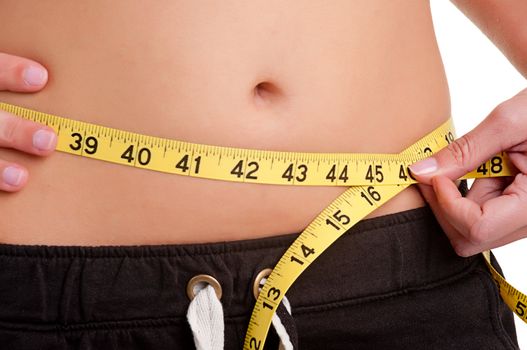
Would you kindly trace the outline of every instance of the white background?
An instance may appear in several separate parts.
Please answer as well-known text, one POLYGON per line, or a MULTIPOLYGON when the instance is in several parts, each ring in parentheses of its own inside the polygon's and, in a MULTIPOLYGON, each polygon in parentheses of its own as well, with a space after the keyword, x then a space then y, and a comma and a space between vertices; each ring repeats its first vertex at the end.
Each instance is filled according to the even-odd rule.
MULTIPOLYGON (((447 0, 431 0, 432 10, 436 32, 450 87, 452 102, 452 114, 455 123, 457 134, 461 135, 473 128, 499 103, 511 97, 527 86, 527 82, 501 53, 474 24, 447 0)), ((527 245, 526 239, 493 250, 509 282, 523 292, 527 292, 527 245)), ((515 316, 520 348, 527 349, 527 326, 515 316)))

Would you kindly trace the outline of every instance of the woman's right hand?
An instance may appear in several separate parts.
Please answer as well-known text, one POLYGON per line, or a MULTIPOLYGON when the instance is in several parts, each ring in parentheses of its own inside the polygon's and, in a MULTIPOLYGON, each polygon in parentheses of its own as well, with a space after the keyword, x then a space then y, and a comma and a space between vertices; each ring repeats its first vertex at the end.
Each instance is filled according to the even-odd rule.
MULTIPOLYGON (((46 156, 52 153, 56 147, 57 137, 53 129, 47 126, 21 118, 0 110, 0 148, 12 148, 23 152, 40 156, 46 156)), ((40 90, 45 86, 48 76, 46 69, 41 65, 33 61, 19 57, 0 53, 0 91, 4 90, 15 92, 35 92, 40 90)), ((23 188, 28 180, 28 170, 21 165, 0 159, 0 191, 15 192, 23 188)))

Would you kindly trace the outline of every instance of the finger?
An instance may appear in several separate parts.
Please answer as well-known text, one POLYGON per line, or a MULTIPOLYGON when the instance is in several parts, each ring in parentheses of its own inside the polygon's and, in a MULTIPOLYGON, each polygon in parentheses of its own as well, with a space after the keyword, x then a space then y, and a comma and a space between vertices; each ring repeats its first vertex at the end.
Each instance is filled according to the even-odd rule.
POLYGON ((410 166, 411 171, 418 181, 430 184, 433 176, 442 175, 452 179, 456 179, 476 168, 497 153, 524 142, 527 134, 527 89, 495 108, 486 119, 473 130, 451 143, 444 149, 432 156, 410 166))
POLYGON ((435 193, 432 186, 424 184, 418 183, 417 186, 420 192, 423 196, 428 204, 431 205, 436 202, 437 202, 437 197, 436 199, 435 193))
POLYGON ((430 205, 443 231, 448 238, 450 243, 457 255, 464 257, 468 257, 483 251, 480 244, 475 244, 469 241, 457 228, 452 225, 451 220, 440 205, 436 194, 432 186, 423 184, 418 184, 420 190, 423 189, 422 192, 430 205))
POLYGON ((463 197, 455 185, 453 181, 443 176, 437 176, 432 179, 433 190, 436 194, 438 203, 445 214, 445 216, 452 226, 463 234, 464 233, 469 231, 471 226, 481 217, 481 209, 479 205, 471 200, 463 197))
POLYGON ((0 191, 14 192, 18 191, 24 187, 27 182, 28 178, 28 173, 26 169, 18 165, 8 162, 0 160, 0 191))
POLYGON ((11 148, 37 155, 49 155, 55 149, 57 142, 57 137, 53 129, 50 127, 43 125, 21 118, 0 110, 0 147, 11 148))
POLYGON ((490 249, 496 248, 516 241, 523 238, 527 237, 527 229, 523 228, 518 230, 517 230, 510 234, 505 235, 494 241, 490 241, 477 244, 470 241, 461 235, 455 244, 456 248, 456 253, 461 256, 466 257, 474 255, 490 249))
POLYGON ((496 178, 484 178, 476 179, 465 197, 469 199, 481 206, 485 202, 493 198, 495 198, 501 195, 503 190, 509 185, 510 181, 507 177, 500 177, 496 178))
POLYGON ((455 229, 448 221, 445 216, 445 214, 440 205, 436 194, 434 190, 433 186, 424 184, 417 184, 420 191, 423 196, 428 204, 431 208, 442 227, 445 232, 451 232, 455 230, 455 229))
POLYGON ((7 90, 15 92, 33 92, 42 89, 46 83, 48 78, 48 74, 46 69, 38 63, 28 59, 16 56, 0 53, 0 90, 7 90))
MULTIPOLYGON (((418 184, 419 190, 423 195, 433 211, 444 232, 447 236, 454 250, 459 256, 466 257, 474 255, 486 250, 504 245, 527 236, 527 228, 524 227, 509 234, 503 229, 499 229, 491 235, 487 241, 472 241, 464 235, 451 224, 451 220, 439 204, 436 194, 432 186, 422 184, 418 184)), ((498 187, 508 183, 505 178, 501 178, 503 183, 487 183, 487 181, 481 181, 477 185, 475 181, 467 195, 467 199, 474 190, 484 193, 492 193, 494 186, 498 187)), ((502 189, 496 191, 497 195, 501 195, 502 189)), ((478 179, 481 180, 493 180, 491 179, 478 179)), ((485 195, 481 195, 483 201, 485 195)), ((479 195, 475 195, 477 198, 479 195)))
POLYGON ((483 214, 477 223, 472 229, 472 235, 476 237, 487 237, 486 241, 495 241, 525 227, 527 220, 525 213, 527 210, 527 175, 519 173, 515 176, 513 182, 503 190, 501 195, 486 202, 481 206, 483 214))
POLYGON ((450 223, 441 207, 438 202, 437 197, 432 186, 423 184, 418 184, 419 189, 425 198, 432 210, 443 231, 448 238, 453 248, 459 256, 469 256, 465 254, 472 252, 467 249, 467 239, 450 223))
POLYGON ((527 175, 518 174, 511 185, 506 188, 501 196, 488 200, 481 206, 467 198, 463 198, 449 179, 439 176, 433 179, 434 188, 439 202, 449 222, 465 237, 472 243, 476 245, 481 245, 498 240, 526 226, 527 220, 524 214, 527 209, 527 175))
POLYGON ((507 155, 508 155, 511 162, 519 171, 523 173, 527 173, 527 150, 526 150, 522 152, 508 152, 507 155))

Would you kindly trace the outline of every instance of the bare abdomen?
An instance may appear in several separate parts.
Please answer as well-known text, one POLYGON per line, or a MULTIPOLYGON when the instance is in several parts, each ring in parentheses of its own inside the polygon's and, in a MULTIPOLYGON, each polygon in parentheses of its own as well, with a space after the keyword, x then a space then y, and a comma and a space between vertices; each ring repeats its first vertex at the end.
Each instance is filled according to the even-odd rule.
MULTIPOLYGON (((183 1, 164 1, 150 4, 147 12, 139 2, 97 0, 87 4, 64 1, 52 8, 44 2, 7 0, 0 5, 0 21, 4 29, 0 35, 0 51, 36 59, 49 68, 50 82, 46 90, 34 95, 0 94, 0 100, 55 114, 130 131, 200 143, 275 150, 327 152, 399 152, 450 116, 448 91, 426 1, 341 1, 313 3, 272 1, 264 6, 242 1, 198 3, 183 1)), ((0 210, 5 219, 0 222, 0 242, 32 244, 80 244, 87 245, 201 242, 261 237, 300 231, 345 188, 299 188, 218 182, 145 171, 58 153, 45 160, 0 149, 0 157, 22 163, 30 170, 30 184, 18 194, 0 194, 0 210)), ((412 187, 373 215, 394 212, 423 205, 420 195, 412 187)))

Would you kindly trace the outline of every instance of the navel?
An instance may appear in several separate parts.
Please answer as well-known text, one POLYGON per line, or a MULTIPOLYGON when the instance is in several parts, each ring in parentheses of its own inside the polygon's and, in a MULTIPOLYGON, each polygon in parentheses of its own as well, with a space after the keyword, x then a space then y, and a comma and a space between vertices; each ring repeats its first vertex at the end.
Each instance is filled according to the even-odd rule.
POLYGON ((256 105, 262 107, 270 104, 274 104, 279 103, 283 99, 284 95, 282 89, 276 84, 272 82, 268 81, 261 81, 254 86, 252 93, 254 101, 256 105))

